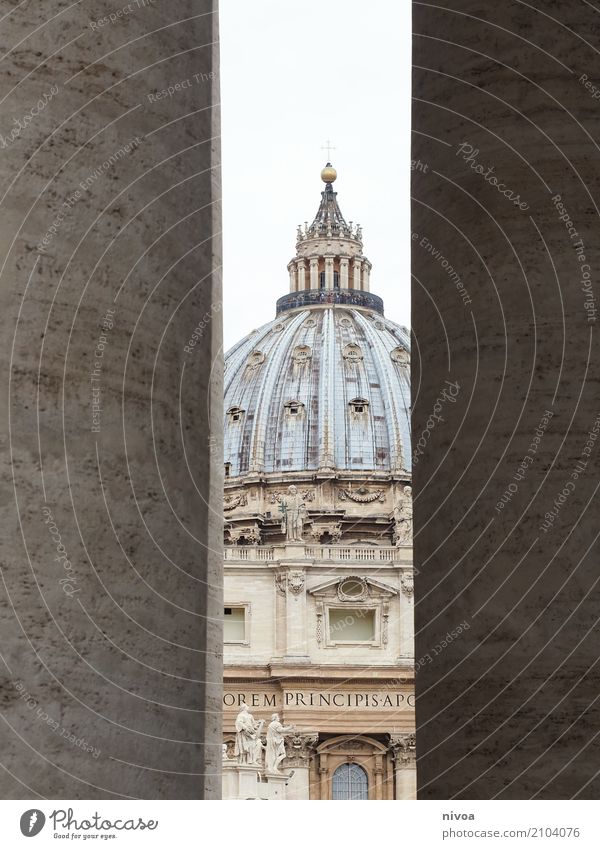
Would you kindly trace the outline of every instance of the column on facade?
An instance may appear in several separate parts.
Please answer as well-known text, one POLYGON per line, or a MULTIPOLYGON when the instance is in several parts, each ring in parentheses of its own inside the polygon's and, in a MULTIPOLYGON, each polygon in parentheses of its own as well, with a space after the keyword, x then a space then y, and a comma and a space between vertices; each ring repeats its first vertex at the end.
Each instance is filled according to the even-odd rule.
POLYGON ((310 289, 314 290, 318 289, 318 258, 311 258, 309 262, 310 262, 310 289))
POLYGON ((390 735, 390 747, 393 753, 395 777, 395 800, 412 800, 417 798, 416 750, 415 745, 415 735, 411 733, 390 735))
POLYGON ((334 285, 334 258, 331 256, 327 256, 325 259, 325 289, 333 289, 334 285))
POLYGON ((305 260, 299 260, 297 264, 297 291, 303 291, 306 287, 306 265, 305 260))
MULTIPOLYGON (((291 565, 287 568, 286 581, 286 607, 285 611, 286 633, 286 647, 285 656, 288 661, 300 660, 304 661, 308 659, 307 608, 305 577, 305 572, 296 565, 291 565)), ((287 545, 286 554, 302 556, 304 552, 304 546, 287 545), (294 549, 299 549, 295 553, 294 549)))
POLYGON ((298 733, 286 739, 286 745, 287 757, 282 766, 284 772, 293 771, 293 775, 287 784, 286 799, 291 800, 310 800, 310 774, 311 760, 314 755, 314 749, 318 741, 318 732, 298 733))
POLYGON ((353 289, 359 290, 362 288, 361 283, 361 264, 362 264, 360 259, 354 259, 353 264, 353 289))
POLYGON ((349 262, 348 258, 340 258, 340 287, 344 289, 349 288, 349 262))
POLYGON ((370 291, 370 266, 368 262, 364 260, 363 264, 362 279, 362 287, 363 291, 370 291))

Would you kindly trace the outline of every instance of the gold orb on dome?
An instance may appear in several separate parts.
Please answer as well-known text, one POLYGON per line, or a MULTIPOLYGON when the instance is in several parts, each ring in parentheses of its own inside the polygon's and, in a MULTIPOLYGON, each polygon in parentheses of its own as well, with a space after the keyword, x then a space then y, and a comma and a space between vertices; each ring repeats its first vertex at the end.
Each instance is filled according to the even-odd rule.
POLYGON ((337 173, 330 163, 326 163, 328 164, 322 169, 321 174, 321 179, 326 183, 331 183, 335 181, 337 177, 337 173))

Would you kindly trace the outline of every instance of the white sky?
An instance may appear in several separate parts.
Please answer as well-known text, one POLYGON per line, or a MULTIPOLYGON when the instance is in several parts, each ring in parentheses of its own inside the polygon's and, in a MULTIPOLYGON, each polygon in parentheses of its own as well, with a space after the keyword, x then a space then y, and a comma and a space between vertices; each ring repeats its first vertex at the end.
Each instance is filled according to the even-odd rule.
POLYGON ((386 317, 406 326, 410 324, 410 75, 411 71, 410 4, 407 0, 301 0, 220 0, 224 257, 224 326, 226 350, 247 333, 275 317, 275 300, 289 291, 288 261, 295 255, 296 225, 314 218, 323 186, 319 175, 328 155, 321 148, 329 138, 336 147, 330 155, 339 177, 334 185, 344 217, 362 225, 365 254, 373 264, 370 290, 384 299, 386 317))

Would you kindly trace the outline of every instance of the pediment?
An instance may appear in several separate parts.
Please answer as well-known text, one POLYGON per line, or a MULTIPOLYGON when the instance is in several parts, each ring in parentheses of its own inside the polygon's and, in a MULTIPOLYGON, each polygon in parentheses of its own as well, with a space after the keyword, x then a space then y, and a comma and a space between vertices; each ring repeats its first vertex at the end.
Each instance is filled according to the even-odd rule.
POLYGON ((390 585, 367 576, 361 576, 353 574, 336 577, 307 588, 307 592, 315 597, 328 598, 340 598, 346 601, 361 601, 368 597, 383 598, 398 595, 398 590, 390 585), (364 589, 363 593, 358 592, 354 597, 343 590, 344 585, 353 583, 360 584, 364 589))

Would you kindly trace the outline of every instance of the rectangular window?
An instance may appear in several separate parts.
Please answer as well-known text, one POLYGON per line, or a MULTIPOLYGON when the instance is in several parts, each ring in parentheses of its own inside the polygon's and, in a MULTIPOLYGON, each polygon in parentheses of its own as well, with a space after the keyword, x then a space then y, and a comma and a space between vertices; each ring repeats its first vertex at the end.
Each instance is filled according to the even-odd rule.
POLYGON ((340 643, 346 642, 357 643, 375 643, 375 610, 359 608, 330 608, 328 612, 329 622, 329 637, 331 642, 340 643))
POLYGON ((224 607, 224 642, 246 642, 246 607, 224 607))

